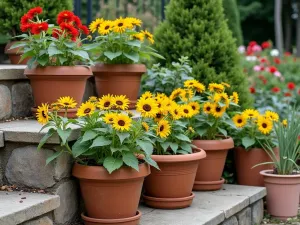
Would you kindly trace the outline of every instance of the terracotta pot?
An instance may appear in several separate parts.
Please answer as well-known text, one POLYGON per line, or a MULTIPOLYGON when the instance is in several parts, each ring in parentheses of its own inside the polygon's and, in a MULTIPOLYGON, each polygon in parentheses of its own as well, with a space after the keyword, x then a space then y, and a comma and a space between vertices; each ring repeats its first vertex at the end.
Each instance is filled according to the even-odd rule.
MULTIPOLYGON (((68 108, 66 117, 69 118, 77 118, 77 109, 69 109, 68 108)), ((63 109, 64 110, 59 110, 58 113, 59 116, 65 117, 65 110, 63 109)), ((37 108, 36 107, 32 107, 31 110, 32 111, 35 116, 37 112, 37 108)), ((52 112, 52 109, 49 109, 49 112, 52 112)))
POLYGON ((26 58, 20 62, 19 62, 21 58, 21 56, 23 53, 24 52, 20 51, 20 48, 16 48, 9 50, 10 47, 14 44, 18 42, 21 42, 19 41, 14 41, 7 43, 7 44, 5 48, 5 54, 7 54, 11 62, 11 64, 17 64, 26 65, 28 61, 31 58, 26 58))
MULTIPOLYGON (((250 149, 247 151, 242 147, 238 147, 234 149, 234 150, 237 179, 238 184, 242 185, 255 186, 264 186, 264 182, 263 178, 260 174, 261 169, 262 170, 266 170, 271 169, 274 167, 271 165, 263 165, 253 168, 252 167, 258 164, 265 162, 270 162, 271 160, 269 156, 264 149, 260 148, 254 148, 250 149)), ((276 155, 277 154, 278 154, 278 148, 274 149, 276 155)))
POLYGON ((137 211, 136 215, 132 217, 119 219, 97 219, 88 217, 83 214, 81 214, 81 216, 84 221, 85 225, 122 225, 137 225, 139 222, 140 218, 142 214, 140 211, 137 211))
POLYGON ((221 189, 223 183, 225 179, 221 178, 225 163, 228 150, 234 147, 234 143, 232 138, 226 138, 219 140, 194 140, 192 143, 199 148, 204 149, 207 155, 205 159, 200 161, 197 172, 194 185, 193 190, 198 191, 206 191, 217 190, 221 189))
POLYGON ((81 191, 88 217, 99 219, 121 219, 130 218, 136 216, 143 183, 145 177, 150 174, 150 168, 148 164, 144 163, 139 165, 139 171, 137 171, 128 167, 123 167, 110 175, 104 167, 100 166, 86 166, 75 163, 73 170, 73 175, 79 179, 81 191))
POLYGON ((51 103, 56 101, 59 97, 68 96, 73 97, 78 104, 81 104, 83 96, 85 89, 86 81, 92 74, 92 69, 86 66, 48 66, 46 67, 39 67, 32 69, 25 68, 24 73, 30 80, 33 92, 35 102, 35 106, 39 106, 43 103, 51 103))
POLYGON ((118 95, 125 95, 129 98, 130 102, 130 109, 135 108, 139 92, 140 87, 141 77, 146 71, 146 66, 142 64, 96 64, 96 66, 92 67, 93 73, 95 77, 96 86, 97 92, 99 97, 109 94, 118 95))
POLYGON ((194 181, 197 169, 200 159, 204 159, 206 155, 203 150, 199 149, 192 154, 180 155, 152 155, 152 159, 157 162, 160 170, 151 167, 151 173, 145 180, 144 186, 145 192, 144 198, 145 204, 155 208, 167 208, 171 209, 188 207, 192 202, 193 196, 195 195, 191 194, 194 181))
POLYGON ((282 175, 272 174, 274 170, 265 170, 260 172, 264 179, 264 181, 267 191, 267 213, 274 217, 282 220, 286 220, 292 217, 296 217, 298 213, 298 209, 300 189, 299 187, 300 183, 300 175, 282 175))

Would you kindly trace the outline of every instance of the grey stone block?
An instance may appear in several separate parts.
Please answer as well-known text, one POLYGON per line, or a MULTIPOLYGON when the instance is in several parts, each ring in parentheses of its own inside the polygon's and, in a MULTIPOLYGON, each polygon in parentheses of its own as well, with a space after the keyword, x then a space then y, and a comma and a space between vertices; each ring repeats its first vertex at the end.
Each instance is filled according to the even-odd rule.
POLYGON ((15 117, 24 117, 29 116, 32 114, 31 109, 34 105, 34 101, 31 87, 29 83, 23 82, 19 82, 21 83, 17 83, 12 86, 12 116, 15 117))
POLYGON ((238 221, 236 217, 234 216, 231 217, 223 222, 222 225, 238 225, 238 221))
POLYGON ((26 67, 26 65, 0 65, 0 80, 19 80, 28 79, 24 74, 24 70, 26 67))
POLYGON ((40 188, 42 189, 53 186, 55 183, 54 177, 55 173, 54 165, 55 164, 51 163, 46 166, 46 158, 53 154, 53 150, 48 150, 42 149, 39 151, 37 150, 37 146, 33 145, 19 148, 13 150, 12 154, 9 159, 6 168, 5 175, 10 184, 14 184, 36 188, 40 188))
POLYGON ((244 210, 237 214, 238 224, 241 225, 251 225, 251 208, 249 207, 245 209, 244 210))
POLYGON ((262 221, 264 216, 264 204, 262 199, 254 203, 251 207, 251 213, 252 221, 251 219, 252 223, 250 224, 254 225, 258 225, 261 224, 262 221))
POLYGON ((45 216, 43 217, 29 221, 28 221, 24 223, 21 224, 24 225, 53 225, 53 221, 47 216, 45 216))
POLYGON ((56 194, 60 196, 60 203, 61 203, 60 207, 55 210, 54 211, 54 222, 57 224, 63 224, 71 222, 76 216, 76 214, 78 209, 78 205, 77 186, 75 182, 76 181, 68 181, 63 183, 57 188, 56 193, 56 194))
POLYGON ((71 172, 73 164, 72 158, 70 154, 66 153, 64 153, 58 157, 55 161, 55 174, 54 178, 57 180, 61 180, 63 178, 69 177, 71 176, 71 172))
POLYGON ((9 88, 7 86, 3 85, 0 84, 0 116, 0 120, 7 119, 11 116, 12 110, 12 103, 11 94, 9 88))
POLYGON ((4 136, 2 131, 0 131, 0 148, 3 147, 4 147, 4 136))

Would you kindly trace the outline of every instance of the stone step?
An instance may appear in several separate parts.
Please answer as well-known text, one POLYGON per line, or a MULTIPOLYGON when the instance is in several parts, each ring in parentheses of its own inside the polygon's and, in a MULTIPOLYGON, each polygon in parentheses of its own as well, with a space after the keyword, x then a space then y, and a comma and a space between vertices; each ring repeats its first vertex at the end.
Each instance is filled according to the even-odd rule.
POLYGON ((220 224, 225 225, 259 225, 263 218, 263 202, 262 198, 266 195, 266 189, 263 187, 255 187, 236 185, 224 185, 222 190, 218 191, 204 192, 194 192, 195 197, 191 206, 185 209, 169 210, 148 208, 144 205, 140 205, 140 209, 142 214, 140 225, 216 225, 220 224))
POLYGON ((60 203, 60 199, 58 195, 40 194, 34 193, 30 193, 22 192, 20 196, 20 192, 10 192, 0 191, 0 225, 16 225, 40 216, 53 210, 59 207, 60 203))

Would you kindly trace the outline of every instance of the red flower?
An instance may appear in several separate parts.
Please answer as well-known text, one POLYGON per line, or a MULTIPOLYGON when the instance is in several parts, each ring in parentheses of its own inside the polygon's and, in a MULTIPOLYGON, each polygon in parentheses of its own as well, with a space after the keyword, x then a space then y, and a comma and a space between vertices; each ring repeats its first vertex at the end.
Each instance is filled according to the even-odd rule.
POLYGON ((79 25, 79 29, 86 35, 90 34, 89 33, 89 30, 87 26, 83 25, 81 25, 80 27, 79 25))
POLYGON ((300 95, 300 88, 298 91, 298 95, 300 95))
POLYGON ((275 58, 274 59, 274 63, 276 64, 280 64, 281 62, 281 60, 277 57, 275 58))
POLYGON ((264 71, 265 69, 262 65, 260 68, 260 71, 264 71))
POLYGON ((21 31, 24 32, 31 31, 32 27, 33 24, 22 24, 20 27, 21 31))
POLYGON ((288 89, 293 90, 294 90, 296 85, 294 85, 296 84, 292 82, 288 82, 287 87, 288 89))
POLYGON ((252 41, 250 42, 249 42, 248 46, 252 47, 258 44, 257 43, 256 41, 252 41))
POLYGON ((75 27, 74 27, 70 24, 64 22, 60 24, 61 29, 71 35, 71 37, 72 41, 76 41, 77 36, 78 38, 79 32, 75 27))
POLYGON ((33 8, 28 11, 27 15, 32 18, 37 14, 41 14, 43 11, 43 9, 42 8, 38 6, 38 7, 33 8))
POLYGON ((270 48, 271 47, 271 43, 267 41, 266 41, 262 43, 261 46, 263 49, 270 48))
POLYGON ((21 18, 21 25, 24 25, 30 23, 30 20, 33 18, 28 15, 29 14, 24 14, 21 18))
POLYGON ((290 56, 292 54, 290 52, 286 52, 285 51, 284 56, 290 56))
POLYGON ((254 94, 256 91, 254 87, 250 87, 249 89, 250 93, 254 94))
POLYGON ((280 88, 278 87, 273 87, 272 90, 273 93, 277 93, 280 92, 280 88))
POLYGON ((56 38, 57 40, 59 38, 59 34, 60 35, 63 33, 59 30, 54 28, 52 31, 52 37, 56 38))
POLYGON ((40 22, 42 23, 33 24, 32 27, 31 32, 34 34, 39 34, 43 31, 47 31, 48 29, 48 23, 46 22, 40 22))
POLYGON ((64 22, 67 23, 72 22, 74 18, 74 13, 70 11, 66 10, 61 12, 60 12, 57 17, 57 24, 59 24, 59 25, 64 22))
POLYGON ((293 95, 289 92, 285 92, 287 93, 284 93, 284 96, 289 97, 293 95))
POLYGON ((269 61, 265 58, 261 58, 260 61, 260 63, 267 63, 269 61))
POLYGON ((82 26, 82 23, 79 17, 74 15, 73 20, 76 26, 78 27, 82 26))
POLYGON ((277 68, 273 66, 272 66, 270 67, 269 68, 269 72, 274 73, 277 71, 277 68))

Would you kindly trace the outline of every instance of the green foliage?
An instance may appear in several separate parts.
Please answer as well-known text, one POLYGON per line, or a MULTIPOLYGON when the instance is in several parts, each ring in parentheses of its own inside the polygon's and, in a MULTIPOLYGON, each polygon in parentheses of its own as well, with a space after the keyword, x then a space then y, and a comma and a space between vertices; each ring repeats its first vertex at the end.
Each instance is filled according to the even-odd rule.
POLYGON ((55 23, 57 14, 63 10, 72 10, 73 0, 29 0, 31 1, 25 0, 0 0, 0 29, 1 33, 6 34, 10 34, 14 36, 21 34, 19 26, 21 17, 30 9, 34 7, 38 6, 42 7, 44 11, 42 16, 49 19, 49 23, 55 23))
POLYGON ((206 85, 212 82, 220 83, 223 82, 229 83, 232 87, 228 90, 230 94, 234 91, 238 92, 240 96, 241 107, 243 108, 251 106, 253 100, 249 97, 247 80, 242 72, 242 68, 239 64, 240 60, 236 49, 237 47, 226 23, 222 10, 222 0, 174 0, 167 6, 166 15, 166 20, 159 25, 155 33, 156 41, 156 49, 160 52, 165 54, 166 61, 160 61, 162 65, 169 64, 173 61, 175 61, 183 55, 189 57, 193 70, 193 76, 206 85))
POLYGON ((243 40, 240 21, 240 16, 236 0, 223 0, 223 5, 225 17, 226 17, 228 26, 229 28, 232 32, 233 37, 236 39, 236 44, 239 46, 243 44, 243 40))

